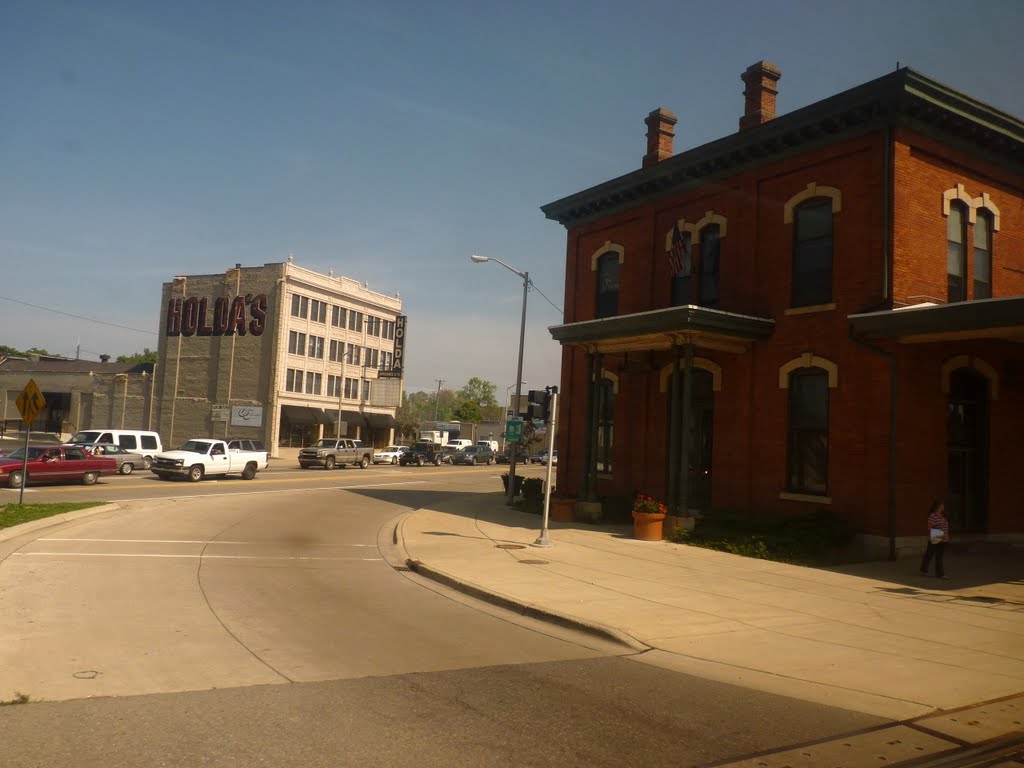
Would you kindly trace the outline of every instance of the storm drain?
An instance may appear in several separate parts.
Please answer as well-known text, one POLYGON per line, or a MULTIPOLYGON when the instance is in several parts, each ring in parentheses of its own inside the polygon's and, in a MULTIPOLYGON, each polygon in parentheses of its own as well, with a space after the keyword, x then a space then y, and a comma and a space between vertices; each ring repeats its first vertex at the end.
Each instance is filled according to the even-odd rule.
POLYGON ((526 547, 525 545, 515 544, 497 544, 496 548, 507 550, 512 550, 525 549, 526 547))
POLYGON ((404 572, 410 572, 413 570, 409 567, 404 565, 400 565, 396 566, 393 566, 395 571, 404 572))
POLYGON ((549 562, 541 560, 533 559, 524 559, 517 561, 521 564, 542 565, 549 564, 549 562))

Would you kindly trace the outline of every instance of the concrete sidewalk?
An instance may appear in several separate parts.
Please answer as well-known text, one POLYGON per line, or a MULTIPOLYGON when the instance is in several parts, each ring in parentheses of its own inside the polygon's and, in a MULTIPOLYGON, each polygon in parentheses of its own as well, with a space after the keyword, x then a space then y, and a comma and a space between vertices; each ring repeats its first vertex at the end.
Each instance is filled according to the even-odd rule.
POLYGON ((616 637, 637 650, 636 660, 719 681, 900 720, 1015 695, 1024 691, 1024 558, 1019 550, 998 563, 990 556, 948 557, 949 582, 919 576, 915 560, 875 563, 825 570, 762 561, 689 546, 635 541, 628 527, 597 527, 584 524, 551 524, 551 548, 530 547, 539 534, 540 517, 507 509, 498 494, 481 494, 409 514, 395 533, 415 571, 498 601, 616 637))

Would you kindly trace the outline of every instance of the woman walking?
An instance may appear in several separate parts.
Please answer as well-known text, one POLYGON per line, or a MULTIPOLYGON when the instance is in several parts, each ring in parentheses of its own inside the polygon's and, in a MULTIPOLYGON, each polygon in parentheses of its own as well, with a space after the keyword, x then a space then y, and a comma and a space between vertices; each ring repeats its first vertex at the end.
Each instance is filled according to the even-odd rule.
POLYGON ((920 568, 922 575, 928 575, 929 567, 933 557, 935 561, 935 576, 941 579, 947 579, 944 570, 944 553, 946 544, 949 540, 949 528, 948 521, 945 515, 944 504, 940 501, 933 501, 927 521, 929 538, 920 568))

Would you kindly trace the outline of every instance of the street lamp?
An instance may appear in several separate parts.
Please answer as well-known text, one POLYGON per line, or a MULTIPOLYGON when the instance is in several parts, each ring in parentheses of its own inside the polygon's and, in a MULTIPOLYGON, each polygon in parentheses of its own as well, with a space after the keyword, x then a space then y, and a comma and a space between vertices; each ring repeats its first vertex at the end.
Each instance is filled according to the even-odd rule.
MULTIPOLYGON (((526 315, 529 280, 529 273, 520 271, 497 259, 490 257, 471 254, 470 259, 475 263, 480 263, 492 261, 507 269, 523 279, 523 294, 521 318, 521 322, 516 379, 516 397, 517 407, 521 400, 522 373, 526 315)), ((510 456, 510 462, 508 491, 506 504, 511 507, 514 503, 515 487, 515 475, 517 452, 514 446, 510 456)))

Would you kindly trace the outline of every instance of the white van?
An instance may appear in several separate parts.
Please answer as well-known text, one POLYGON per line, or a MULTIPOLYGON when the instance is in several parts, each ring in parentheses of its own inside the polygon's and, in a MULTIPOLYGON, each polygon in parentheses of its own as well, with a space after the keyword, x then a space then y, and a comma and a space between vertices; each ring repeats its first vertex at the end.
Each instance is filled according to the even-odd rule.
POLYGON ((452 446, 459 450, 466 447, 473 445, 473 441, 466 439, 450 439, 447 443, 448 446, 452 446))
POLYGON ((127 451, 143 454, 145 467, 149 469, 153 456, 162 451, 162 443, 158 433, 150 431, 109 429, 90 429, 77 432, 70 440, 70 444, 90 445, 101 443, 106 443, 118 445, 127 451))

